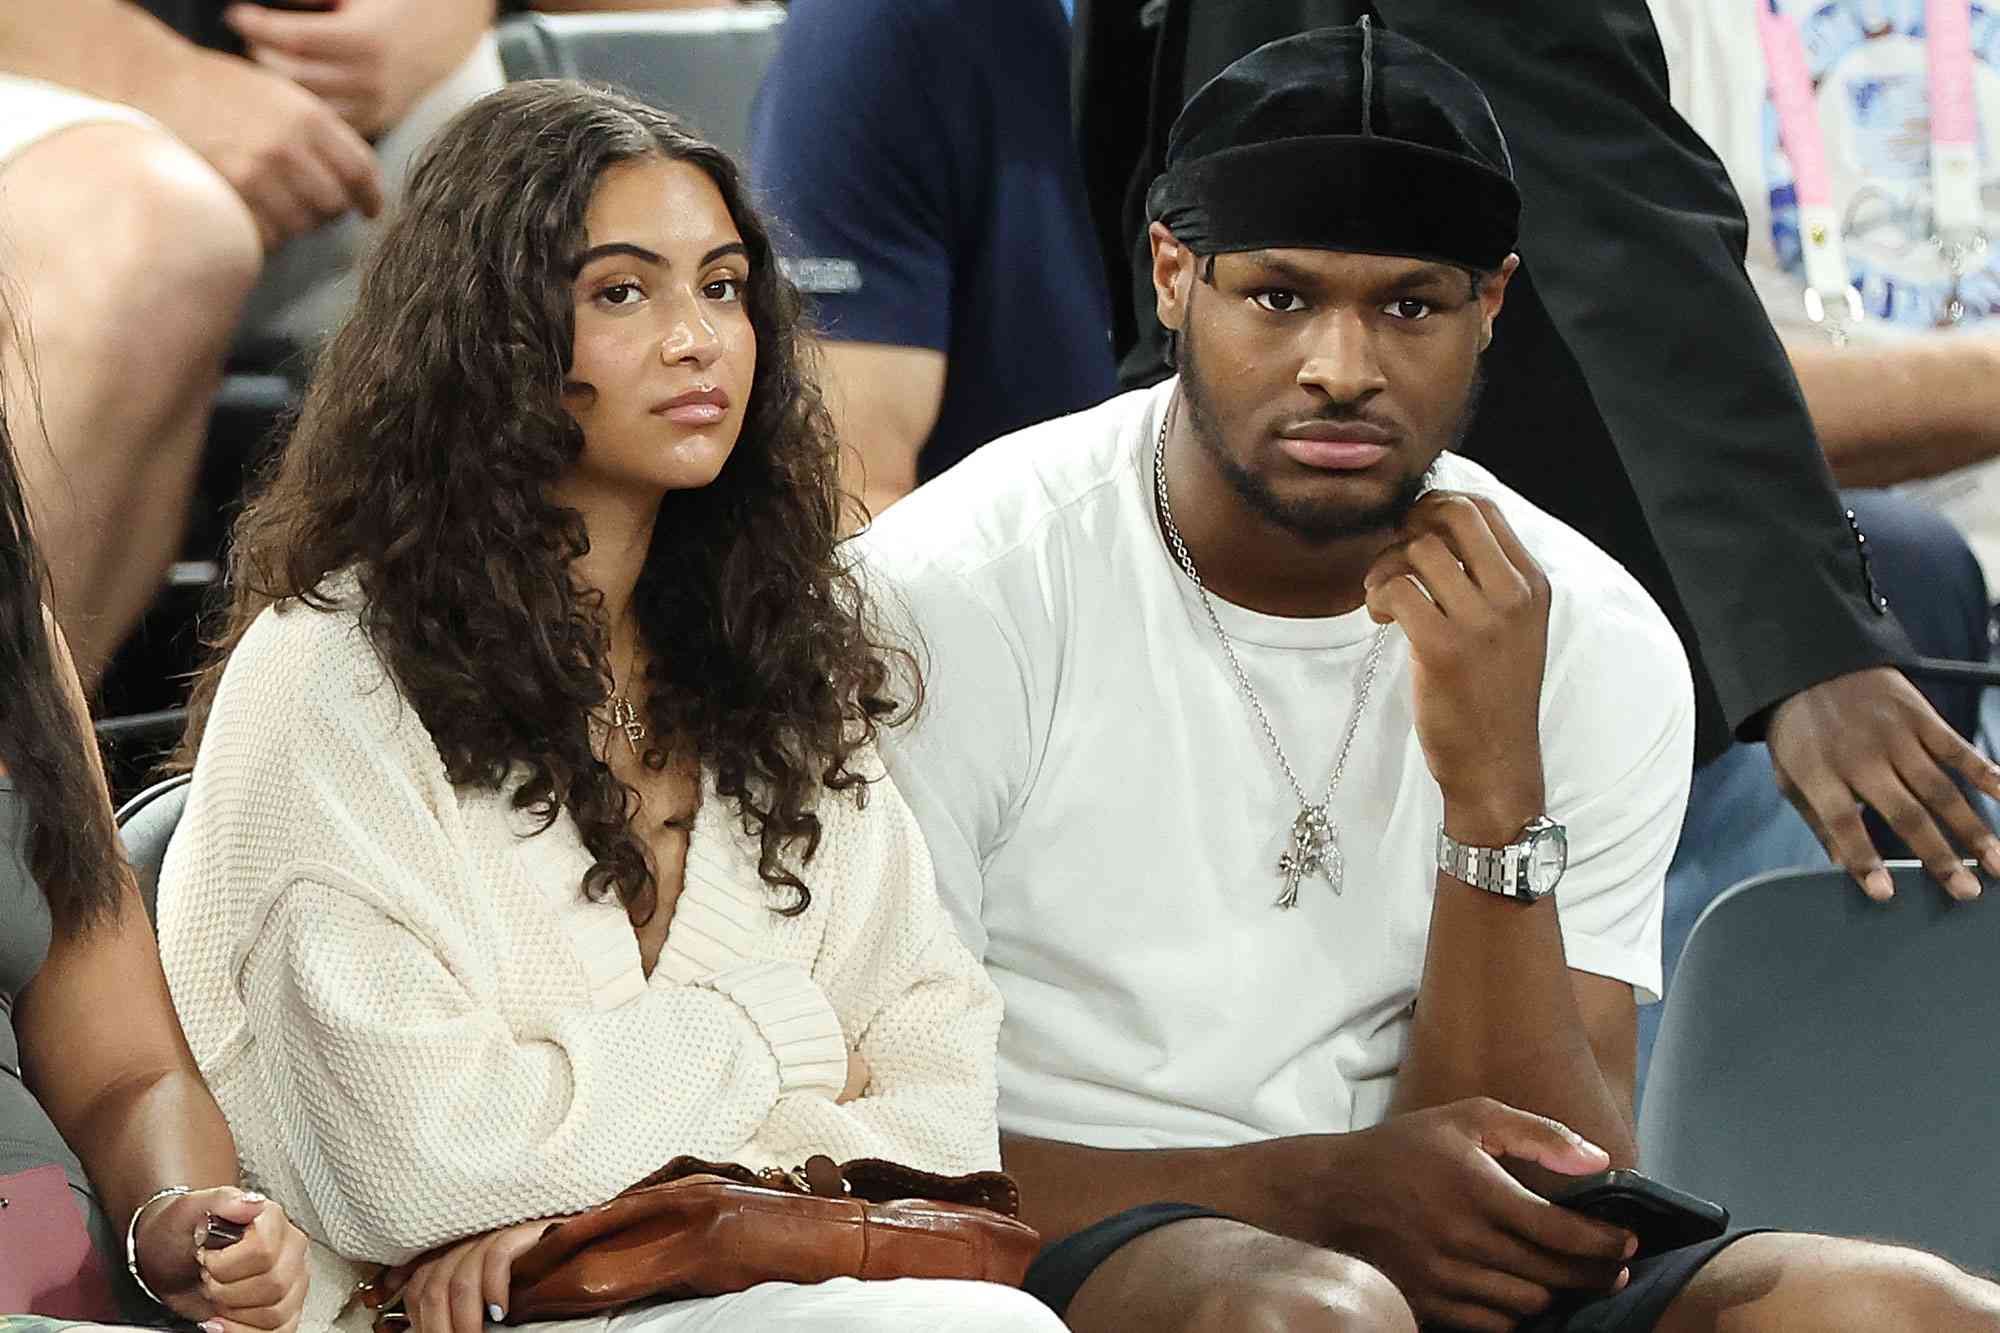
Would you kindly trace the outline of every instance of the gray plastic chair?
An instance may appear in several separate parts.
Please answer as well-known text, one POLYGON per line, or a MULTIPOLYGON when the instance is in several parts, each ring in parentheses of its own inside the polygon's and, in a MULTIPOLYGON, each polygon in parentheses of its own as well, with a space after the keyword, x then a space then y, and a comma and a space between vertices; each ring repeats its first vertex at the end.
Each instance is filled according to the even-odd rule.
POLYGON ((191 775, 180 774, 155 784, 134 796, 116 812, 116 821, 127 858, 133 865, 148 915, 157 922, 156 906, 159 876, 169 844, 186 806, 191 775))
POLYGON ((1839 869, 1782 871, 1752 879, 1722 894, 1698 919, 1676 973, 1650 1070, 1640 1123, 1642 1167, 1662 1181, 1729 1206, 1734 1224, 1875 1237, 1911 1243, 1983 1272, 2000 1264, 2000 903, 1954 903, 1911 862, 1890 863, 1898 892, 1890 904, 1872 904, 1839 869))
POLYGON ((777 4, 695 11, 554 15, 527 13, 511 16, 496 27, 502 67, 510 81, 545 76, 613 83, 661 108, 675 112, 708 139, 743 163, 748 144, 751 104, 777 48, 785 13, 777 4))

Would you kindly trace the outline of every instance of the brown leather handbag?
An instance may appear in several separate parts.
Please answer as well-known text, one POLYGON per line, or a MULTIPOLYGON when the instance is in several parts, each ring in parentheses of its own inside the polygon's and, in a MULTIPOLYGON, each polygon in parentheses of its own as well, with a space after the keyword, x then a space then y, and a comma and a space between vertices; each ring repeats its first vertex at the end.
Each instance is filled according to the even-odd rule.
MULTIPOLYGON (((792 1171, 761 1171, 682 1156, 601 1206, 554 1224, 513 1264, 507 1323, 589 1315, 638 1302, 723 1295, 772 1281, 808 1284, 839 1277, 882 1280, 903 1277, 977 1279, 1018 1286, 1039 1246, 1039 1234, 1018 1220, 1018 1190, 1010 1177, 997 1171, 945 1177, 874 1158, 839 1164, 817 1155, 792 1171)), ((391 1333, 408 1321, 393 1310, 377 1318, 376 1333, 391 1333)), ((363 1303, 380 1309, 383 1296, 363 1287, 363 1303)))

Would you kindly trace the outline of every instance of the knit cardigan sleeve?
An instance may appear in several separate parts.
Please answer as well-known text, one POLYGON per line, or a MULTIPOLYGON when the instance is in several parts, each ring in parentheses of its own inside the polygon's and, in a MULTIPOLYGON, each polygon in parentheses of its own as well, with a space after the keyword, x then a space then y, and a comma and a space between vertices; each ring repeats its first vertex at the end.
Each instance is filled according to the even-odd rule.
POLYGON ((787 1166, 819 1152, 841 1159, 879 1157, 946 1174, 999 1168, 995 1060, 1003 1004, 997 989, 956 933, 938 898, 932 864, 916 820, 890 778, 879 775, 860 810, 842 800, 842 823, 830 826, 826 842, 856 849, 866 860, 841 877, 847 885, 873 885, 873 894, 852 896, 839 950, 829 946, 814 973, 835 1000, 844 1026, 870 1070, 871 1080, 862 1098, 841 1105, 813 1095, 782 1095, 755 1143, 763 1154, 787 1166))
MULTIPOLYGON (((803 967, 779 960, 740 962, 692 985, 655 986, 611 1009, 552 1003, 538 1020, 500 1011, 495 874, 483 884, 434 746, 398 692, 354 667, 352 641, 328 641, 324 625, 303 644, 297 631, 246 638, 232 662, 204 743, 163 916, 163 940, 189 1034, 259 1177, 278 1189, 314 1234, 347 1258, 400 1263, 433 1246, 527 1218, 569 1213, 604 1201, 678 1152, 725 1157, 758 1132, 782 1098, 828 1098, 828 1058, 845 1065, 829 1000, 803 967)), ((549 962, 552 994, 567 978, 549 962)))

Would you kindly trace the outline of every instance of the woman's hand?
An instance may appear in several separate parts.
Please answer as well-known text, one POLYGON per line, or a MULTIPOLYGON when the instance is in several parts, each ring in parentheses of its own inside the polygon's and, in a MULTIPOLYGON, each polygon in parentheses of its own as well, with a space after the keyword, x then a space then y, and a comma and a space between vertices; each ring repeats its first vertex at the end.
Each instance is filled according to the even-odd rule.
POLYGON ((138 1228, 137 1249, 140 1272, 176 1314, 201 1325, 209 1333, 291 1333, 296 1328, 307 1288, 307 1237, 288 1220, 281 1206, 259 1194, 228 1187, 202 1190, 149 1207, 138 1228), (197 1250, 196 1233, 208 1214, 245 1228, 242 1239, 221 1250, 197 1250))
POLYGON ((873 1073, 858 1050, 850 1050, 848 1058, 848 1071, 844 1088, 835 1100, 837 1104, 851 1102, 864 1096, 873 1073))
POLYGON ((416 1264, 386 1272, 376 1285, 392 1300, 400 1293, 404 1312, 410 1317, 414 1333, 482 1333, 488 1320, 499 1322, 505 1318, 513 1263, 562 1218, 523 1223, 475 1236, 416 1264))

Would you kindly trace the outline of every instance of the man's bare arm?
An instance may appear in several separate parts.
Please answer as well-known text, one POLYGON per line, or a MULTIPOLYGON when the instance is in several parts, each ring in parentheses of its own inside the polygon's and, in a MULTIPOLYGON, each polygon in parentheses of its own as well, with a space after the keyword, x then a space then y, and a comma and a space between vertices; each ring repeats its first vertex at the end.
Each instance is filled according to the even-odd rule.
POLYGON ((531 8, 544 12, 600 12, 710 9, 737 7, 737 0, 535 0, 531 8))
POLYGON ((1307 1174, 1307 1167, 1297 1159, 1303 1140, 1274 1140, 1232 1147, 1175 1149, 1104 1149, 1003 1133, 1002 1162, 1021 1187, 1023 1219, 1040 1231, 1045 1243, 1053 1243, 1107 1216, 1145 1204, 1169 1200, 1205 1206, 1278 1234, 1301 1235, 1311 1229, 1309 1219, 1286 1199, 1281 1182, 1307 1174))
POLYGON ((841 445, 841 472, 843 487, 862 500, 872 517, 916 488, 919 456, 937 421, 942 402, 946 369, 946 355, 931 349, 831 340, 821 343, 824 384, 841 445))
POLYGON ((1787 339, 1787 348, 1822 447, 1837 480, 1844 486, 1872 487, 1929 477, 2000 455, 2000 338, 1981 333, 1953 336, 1913 337, 1883 344, 1853 343, 1838 349, 1817 338, 1787 339))
MULTIPOLYGON (((1538 716, 1544 674, 1550 593, 1547 578, 1491 501, 1436 492, 1422 500, 1367 576, 1368 604, 1377 621, 1399 623, 1410 642, 1417 731, 1443 797, 1444 832, 1464 845, 1504 847, 1544 810, 1545 790, 1538 716)), ((1565 959, 1556 898, 1529 904, 1491 894, 1439 872, 1407 1054, 1397 1076, 1392 1113, 1406 1113, 1482 1096, 1556 1120, 1601 1146, 1619 1166, 1636 1161, 1629 1086, 1630 1056, 1614 1057, 1613 1072, 1622 1064, 1627 1089, 1616 1091, 1597 1048, 1614 1048, 1629 1023, 1630 993, 1588 986, 1589 1019, 1565 959)))
MULTIPOLYGON (((1633 1123, 1636 1013, 1630 986, 1565 967, 1556 897, 1528 906, 1439 875, 1426 960, 1406 1061, 1398 1072, 1393 1114, 1483 1095, 1559 1121, 1607 1150, 1615 1166, 1635 1166, 1638 1152, 1633 1123)), ((1540 1189, 1558 1182, 1526 1171, 1523 1177, 1540 1189)))
POLYGON ((147 89, 160 81, 163 71, 187 62, 197 48, 129 0, 64 0, 60 5, 0 4, 0 69, 73 89, 110 101, 140 105, 147 89))

